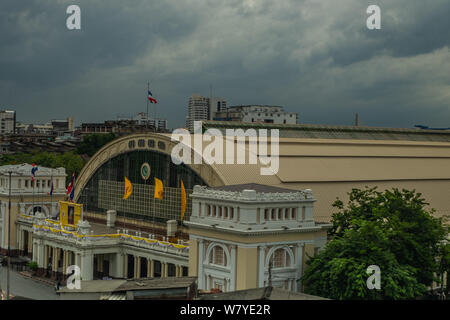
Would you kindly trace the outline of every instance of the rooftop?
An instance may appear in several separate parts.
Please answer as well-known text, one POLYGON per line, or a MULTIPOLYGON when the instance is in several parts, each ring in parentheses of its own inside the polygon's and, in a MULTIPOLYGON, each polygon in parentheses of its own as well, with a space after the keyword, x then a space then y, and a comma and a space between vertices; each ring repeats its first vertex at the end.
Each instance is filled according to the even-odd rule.
POLYGON ((247 183, 247 184, 225 185, 224 186, 210 187, 209 189, 215 190, 226 191, 241 192, 244 190, 254 190, 259 193, 295 193, 299 191, 285 188, 275 187, 273 186, 254 183, 247 183))
POLYGON ((117 292, 121 291, 140 290, 152 290, 165 289, 182 288, 186 288, 196 283, 197 277, 167 277, 165 278, 144 278, 133 280, 127 280, 118 286, 114 291, 117 292))
POLYGON ((99 280, 81 281, 81 289, 68 289, 66 286, 58 291, 64 293, 108 293, 138 290, 156 290, 163 289, 186 288, 196 283, 196 277, 169 277, 165 278, 153 278, 131 279, 99 280))
POLYGON ((322 139, 345 139, 368 140, 387 140, 410 141, 425 141, 450 142, 450 130, 444 130, 425 129, 411 128, 395 128, 379 127, 357 126, 318 125, 316 124, 279 124, 257 123, 232 122, 228 121, 203 121, 203 126, 204 130, 211 128, 224 129, 230 128, 255 129, 280 129, 280 138, 299 138, 322 139))
MULTIPOLYGON (((32 165, 23 163, 25 164, 13 165, 8 165, 0 166, 0 174, 6 175, 10 170, 13 174, 24 176, 31 177, 31 173, 32 165)), ((34 173, 36 177, 43 176, 66 176, 65 168, 56 168, 56 169, 45 167, 37 166, 38 170, 34 173)))
POLYGON ((80 289, 68 289, 66 286, 59 290, 60 293, 96 293, 107 292, 109 293, 114 291, 119 286, 128 280, 95 280, 85 281, 81 280, 81 284, 80 289))
POLYGON ((242 301, 249 300, 330 300, 328 299, 317 296, 310 295, 302 293, 298 293, 277 288, 271 287, 262 287, 264 288, 259 288, 243 290, 236 291, 224 293, 212 294, 206 294, 199 298, 199 300, 238 300, 242 301))

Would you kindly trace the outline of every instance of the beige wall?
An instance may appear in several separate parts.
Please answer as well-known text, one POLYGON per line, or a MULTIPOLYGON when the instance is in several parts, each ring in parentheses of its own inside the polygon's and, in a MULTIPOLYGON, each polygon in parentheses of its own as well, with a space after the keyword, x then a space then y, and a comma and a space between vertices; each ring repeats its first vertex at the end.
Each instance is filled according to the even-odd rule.
POLYGON ((196 240, 192 239, 190 241, 189 252, 189 256, 188 275, 191 276, 198 276, 198 260, 199 248, 198 243, 196 240))
POLYGON ((257 276, 258 278, 258 252, 257 248, 244 248, 238 247, 237 250, 236 280, 236 290, 241 290, 253 288, 258 288, 257 276))
MULTIPOLYGON (((10 231, 11 249, 18 249, 17 236, 17 223, 18 215, 22 212, 19 212, 19 202, 33 202, 33 196, 11 196, 11 218, 10 231)), ((6 204, 5 217, 5 229, 2 233, 2 237, 4 237, 4 241, 5 247, 2 249, 7 249, 8 243, 8 216, 9 218, 8 209, 8 204, 9 198, 6 196, 0 196, 0 202, 6 204)), ((39 205, 40 201, 49 202, 51 198, 50 196, 45 196, 41 197, 35 196, 34 199, 35 205, 39 205)), ((52 198, 53 202, 56 202, 60 200, 64 200, 64 195, 54 195, 52 198)))

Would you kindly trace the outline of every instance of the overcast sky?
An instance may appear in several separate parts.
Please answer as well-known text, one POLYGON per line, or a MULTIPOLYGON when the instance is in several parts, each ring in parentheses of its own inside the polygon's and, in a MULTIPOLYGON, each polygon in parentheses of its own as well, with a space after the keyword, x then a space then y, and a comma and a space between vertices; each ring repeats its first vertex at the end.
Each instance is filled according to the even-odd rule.
POLYGON ((151 90, 158 102, 157 117, 168 118, 170 128, 184 126, 189 96, 193 93, 208 95, 212 84, 214 94, 227 99, 228 105, 251 104, 282 105, 288 111, 298 112, 301 123, 352 125, 357 111, 363 125, 397 127, 413 127, 416 123, 437 127, 450 127, 450 0, 415 1, 409 0, 112 0, 0 0, 0 109, 16 109, 18 122, 44 122, 73 115, 78 126, 82 122, 96 122, 145 111, 147 81, 151 82, 151 90), (66 9, 72 3, 81 7, 81 30, 69 31, 66 27, 66 9), (366 26, 367 8, 371 3, 381 7, 381 30, 368 30, 366 26))

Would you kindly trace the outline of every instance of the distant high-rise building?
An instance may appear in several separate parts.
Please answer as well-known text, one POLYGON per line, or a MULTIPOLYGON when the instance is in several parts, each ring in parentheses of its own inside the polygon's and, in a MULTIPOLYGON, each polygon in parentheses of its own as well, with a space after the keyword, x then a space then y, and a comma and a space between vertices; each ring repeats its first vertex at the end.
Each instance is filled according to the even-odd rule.
POLYGON ((4 110, 0 110, 0 134, 14 134, 16 129, 16 112, 14 111, 4 110))
POLYGON ((189 99, 188 112, 188 116, 186 121, 186 125, 192 132, 194 125, 194 121, 211 120, 214 118, 216 112, 220 112, 226 110, 227 103, 225 99, 218 97, 204 97, 198 94, 193 94, 189 99))

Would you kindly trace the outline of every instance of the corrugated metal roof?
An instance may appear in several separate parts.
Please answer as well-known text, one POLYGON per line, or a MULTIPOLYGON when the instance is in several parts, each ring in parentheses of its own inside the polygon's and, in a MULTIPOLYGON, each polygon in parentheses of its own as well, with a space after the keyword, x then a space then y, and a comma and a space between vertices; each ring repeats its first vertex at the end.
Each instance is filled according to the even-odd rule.
POLYGON ((113 294, 102 295, 100 298, 100 300, 126 300, 126 293, 111 293, 113 294))
POLYGON ((204 121, 203 126, 204 130, 211 128, 216 128, 220 130, 241 128, 244 129, 280 129, 280 138, 303 138, 326 139, 349 139, 372 140, 394 140, 417 141, 427 141, 450 142, 450 130, 432 130, 408 128, 395 128, 377 127, 355 126, 339 126, 327 125, 305 124, 279 124, 251 123, 224 121, 204 121))

